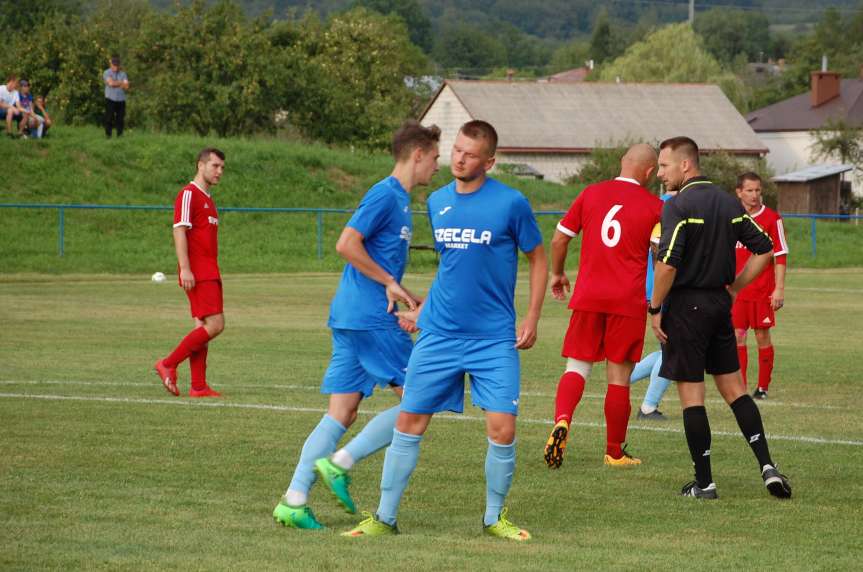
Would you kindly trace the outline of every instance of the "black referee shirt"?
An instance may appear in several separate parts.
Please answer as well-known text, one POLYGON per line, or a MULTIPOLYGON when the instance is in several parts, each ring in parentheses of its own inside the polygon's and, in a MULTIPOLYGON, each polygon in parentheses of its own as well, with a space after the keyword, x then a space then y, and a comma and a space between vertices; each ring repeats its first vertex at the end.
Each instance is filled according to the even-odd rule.
POLYGON ((698 176, 686 181, 680 192, 664 204, 662 212, 660 242, 658 260, 678 269, 671 289, 684 288, 711 289, 723 288, 735 280, 735 246, 738 241, 756 255, 772 251, 771 239, 746 212, 739 201, 705 178, 698 176))

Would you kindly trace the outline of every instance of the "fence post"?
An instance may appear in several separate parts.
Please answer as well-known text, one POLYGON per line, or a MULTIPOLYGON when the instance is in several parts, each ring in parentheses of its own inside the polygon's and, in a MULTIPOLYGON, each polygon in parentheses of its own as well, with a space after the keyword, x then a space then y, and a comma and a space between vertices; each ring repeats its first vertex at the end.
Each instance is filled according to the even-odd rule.
POLYGON ((317 244, 317 255, 318 259, 323 259, 323 213, 319 210, 316 214, 317 244))
POLYGON ((64 213, 65 209, 61 207, 58 210, 58 244, 59 256, 62 257, 64 256, 64 234, 65 218, 64 213))
POLYGON ((810 232, 812 255, 814 259, 816 256, 816 218, 812 216, 811 221, 811 228, 810 232))

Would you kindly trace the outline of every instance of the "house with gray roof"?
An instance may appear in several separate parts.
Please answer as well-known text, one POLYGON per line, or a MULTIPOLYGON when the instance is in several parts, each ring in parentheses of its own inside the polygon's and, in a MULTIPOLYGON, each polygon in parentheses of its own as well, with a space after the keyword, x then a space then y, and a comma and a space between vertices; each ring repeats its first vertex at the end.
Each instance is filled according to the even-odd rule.
POLYGON ((656 144, 669 137, 685 135, 695 140, 704 152, 726 152, 742 158, 758 158, 769 151, 717 85, 701 84, 482 81, 447 80, 436 93, 420 117, 423 125, 436 124, 441 128, 441 162, 448 162, 451 148, 460 126, 471 119, 482 119, 494 125, 499 135, 497 163, 526 165, 543 174, 546 179, 559 182, 577 173, 588 160, 593 149, 614 147, 622 143, 645 142, 656 144))

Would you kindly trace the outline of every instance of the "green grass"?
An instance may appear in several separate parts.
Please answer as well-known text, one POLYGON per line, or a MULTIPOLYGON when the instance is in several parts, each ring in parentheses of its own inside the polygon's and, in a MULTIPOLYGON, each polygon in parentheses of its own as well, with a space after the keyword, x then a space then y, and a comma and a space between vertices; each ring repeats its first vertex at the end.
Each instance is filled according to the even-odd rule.
MULTIPOLYGON (((63 127, 43 141, 15 141, 0 137, 0 156, 15 157, 5 179, 1 203, 130 205, 172 205, 179 189, 192 177, 195 153, 206 145, 217 145, 227 152, 227 172, 214 193, 219 207, 353 208, 370 185, 390 173, 391 163, 389 156, 274 139, 219 139, 131 132, 121 140, 106 140, 100 129, 63 127)), ((156 271, 171 272, 176 267, 171 236, 172 213, 165 211, 119 211, 65 210, 64 257, 58 256, 58 213, 54 210, 0 208, 0 265, 5 272, 150 274, 156 271)), ((227 273, 258 272, 339 271, 342 263, 333 248, 348 214, 323 215, 323 259, 317 259, 316 218, 310 213, 222 213, 220 217, 220 263, 227 273)), ((863 228, 849 223, 818 222, 818 254, 812 258, 808 220, 788 220, 786 224, 792 256, 792 267, 863 267, 863 228)), ((566 210, 580 189, 500 175, 501 179, 523 191, 537 211, 566 210)), ((412 208, 423 212, 427 193, 451 179, 445 166, 429 187, 415 190, 412 208)), ((432 243, 427 218, 422 214, 415 216, 415 245, 432 243)), ((436 261, 432 252, 414 252, 412 271, 433 270, 436 261)), ((551 239, 558 216, 540 216, 540 223, 547 241, 551 239)))
MULTIPOLYGON (((631 421, 628 442, 646 464, 632 471, 603 468, 602 367, 591 375, 562 470, 549 472, 540 455, 549 429, 555 386, 563 364, 558 352, 568 315, 563 303, 546 302, 537 347, 523 354, 523 395, 518 438, 518 466, 509 502, 512 519, 535 535, 528 545, 509 544, 482 536, 484 433, 480 412, 468 406, 464 417, 441 416, 432 423, 400 514, 402 536, 358 543, 337 536, 360 520, 342 513, 321 487, 312 490, 311 505, 330 529, 315 534, 276 527, 269 514, 287 485, 303 442, 327 403, 317 390, 330 350, 325 313, 338 279, 335 274, 227 274, 225 281, 227 329, 210 347, 210 382, 225 393, 223 401, 202 403, 167 395, 149 369, 190 327, 185 298, 174 284, 153 285, 144 277, 116 275, 0 276, 0 353, 3 357, 0 390, 0 569, 418 569, 723 569, 836 570, 857 568, 861 555, 859 533, 863 436, 857 372, 863 270, 809 271, 792 269, 774 337, 778 359, 770 399, 761 405, 773 455, 793 481, 795 498, 785 503, 767 495, 748 447, 739 434, 732 414, 709 386, 708 404, 713 432, 713 462, 720 500, 702 503, 675 496, 692 473, 675 396, 668 395, 662 408, 673 420, 660 427, 631 421)), ((362 511, 375 509, 382 461, 380 453, 355 467, 353 492, 362 511)), ((364 404, 353 434, 369 415, 394 403, 393 397, 380 393, 364 404)), ((425 292, 429 275, 408 275, 407 285, 425 292)), ((634 407, 646 389, 643 382, 633 388, 634 407)), ((525 281, 519 283, 518 306, 525 309, 525 281)), ((181 367, 181 387, 188 388, 188 370, 181 367)))

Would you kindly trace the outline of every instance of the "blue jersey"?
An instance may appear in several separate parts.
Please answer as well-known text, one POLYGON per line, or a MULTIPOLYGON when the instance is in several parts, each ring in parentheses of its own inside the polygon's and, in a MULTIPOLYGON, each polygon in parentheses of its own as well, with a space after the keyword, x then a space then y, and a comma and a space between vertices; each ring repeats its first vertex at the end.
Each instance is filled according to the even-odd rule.
POLYGON ((428 200, 428 211, 436 247, 441 256, 438 270, 419 319, 418 326, 424 331, 447 337, 473 339, 493 339, 515 340, 515 316, 514 299, 519 249, 529 253, 542 243, 542 237, 529 203, 522 193, 488 177, 479 190, 469 194, 457 194, 455 181, 432 193, 428 200))
MULTIPOLYGON (((648 253, 647 264, 646 287, 646 298, 649 303, 652 296, 654 272, 654 264, 651 251, 649 249, 648 253)), ((660 199, 664 202, 675 196, 669 193, 661 195, 660 199)))
MULTIPOLYGON (((371 258, 399 282, 404 274, 412 232, 412 222, 409 195, 396 178, 390 176, 374 185, 365 195, 346 226, 353 228, 363 235, 365 248, 371 258)), ((345 266, 337 292, 331 304, 328 324, 330 328, 362 330, 398 328, 397 319, 393 314, 387 314, 387 302, 384 286, 364 275, 349 263, 345 266)))

